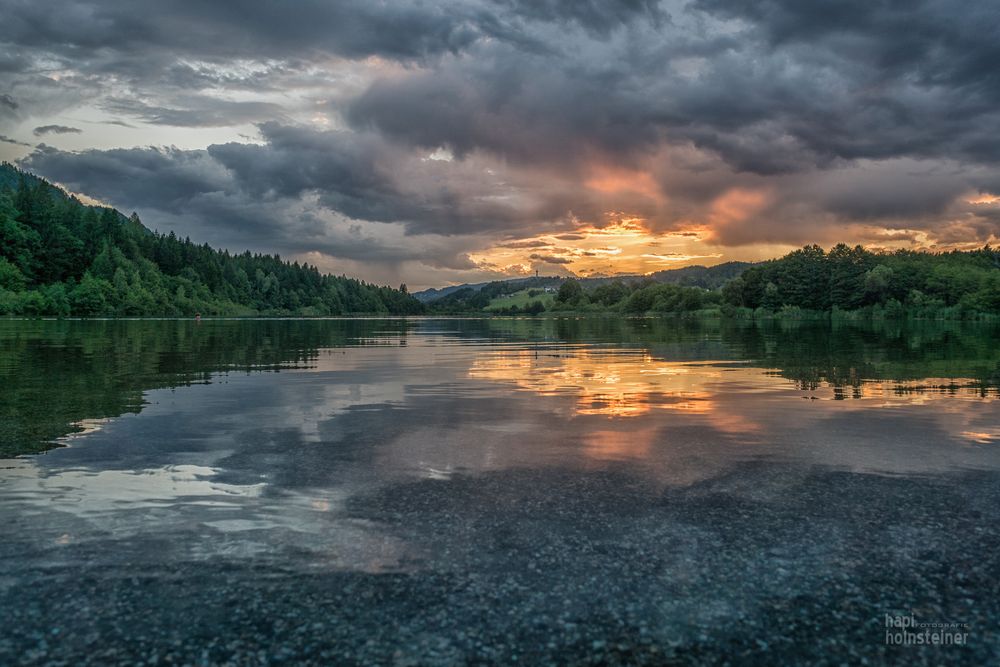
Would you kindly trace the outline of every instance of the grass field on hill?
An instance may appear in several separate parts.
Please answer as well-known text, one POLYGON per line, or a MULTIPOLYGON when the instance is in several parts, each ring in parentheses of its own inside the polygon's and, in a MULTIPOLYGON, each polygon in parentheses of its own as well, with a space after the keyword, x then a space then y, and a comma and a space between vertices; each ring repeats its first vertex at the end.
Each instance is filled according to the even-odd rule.
POLYGON ((523 308, 535 301, 539 301, 548 309, 554 300, 555 294, 545 292, 536 288, 522 290, 511 294, 495 298, 490 301, 485 310, 489 312, 507 309, 513 306, 519 308, 523 308), (532 292, 536 295, 531 296, 532 292))

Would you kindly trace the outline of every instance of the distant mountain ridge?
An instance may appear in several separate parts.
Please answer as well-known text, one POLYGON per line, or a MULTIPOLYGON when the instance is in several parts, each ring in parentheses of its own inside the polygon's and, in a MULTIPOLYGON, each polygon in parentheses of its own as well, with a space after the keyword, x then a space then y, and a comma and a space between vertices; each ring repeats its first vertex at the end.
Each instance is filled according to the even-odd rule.
MULTIPOLYGON (((740 275, 756 263, 731 261, 712 266, 696 265, 660 271, 645 275, 627 274, 589 278, 575 278, 584 288, 591 288, 617 280, 628 281, 637 281, 650 279, 656 282, 681 286, 700 287, 706 289, 718 289, 727 281, 740 275)), ((425 304, 429 304, 461 290, 469 290, 478 291, 487 286, 500 282, 520 289, 557 287, 567 278, 558 276, 540 276, 536 277, 513 278, 502 281, 487 281, 479 283, 469 283, 438 288, 431 288, 412 293, 413 297, 425 304)))

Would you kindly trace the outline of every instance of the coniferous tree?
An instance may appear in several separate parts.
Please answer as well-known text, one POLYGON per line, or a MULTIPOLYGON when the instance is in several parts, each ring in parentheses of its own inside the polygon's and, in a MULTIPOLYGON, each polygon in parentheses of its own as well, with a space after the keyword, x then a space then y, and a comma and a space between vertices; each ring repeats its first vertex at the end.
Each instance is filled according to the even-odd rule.
POLYGON ((424 306, 406 292, 346 278, 321 275, 314 266, 282 260, 279 256, 246 252, 235 255, 168 234, 157 234, 144 227, 135 212, 128 217, 111 208, 87 206, 46 182, 4 163, 0 168, 0 314, 49 315, 191 315, 195 313, 236 315, 269 314, 333 315, 359 313, 417 314, 424 306))

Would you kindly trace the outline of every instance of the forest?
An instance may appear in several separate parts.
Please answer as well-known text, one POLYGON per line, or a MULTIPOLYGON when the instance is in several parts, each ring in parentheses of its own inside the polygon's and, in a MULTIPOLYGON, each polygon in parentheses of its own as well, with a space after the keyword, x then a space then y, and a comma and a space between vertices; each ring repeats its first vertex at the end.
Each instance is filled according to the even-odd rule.
POLYGON ((424 307, 402 287, 398 289, 370 284, 354 279, 321 274, 315 266, 282 260, 278 255, 244 253, 234 254, 170 234, 159 234, 145 227, 134 213, 129 218, 112 208, 86 205, 44 180, 5 164, 0 165, 0 315, 53 316, 91 316, 290 315, 313 316, 360 314, 420 314, 424 307))
POLYGON ((546 283, 546 291, 554 292, 549 298, 529 283, 495 282, 477 289, 465 288, 428 303, 431 313, 485 312, 509 315, 552 313, 617 313, 625 315, 663 314, 693 316, 709 315, 742 318, 781 317, 803 319, 816 317, 947 319, 995 319, 1000 317, 1000 252, 988 245, 978 250, 935 253, 904 250, 881 252, 840 244, 827 251, 813 244, 777 259, 754 264, 730 264, 698 269, 698 283, 679 283, 676 275, 671 282, 662 282, 657 274, 599 281, 564 279, 555 288, 546 283), (505 308, 496 306, 513 290, 523 290, 527 298, 505 308))
POLYGON ((816 245, 807 246, 778 259, 755 265, 724 285, 721 292, 730 314, 768 313, 799 314, 805 312, 853 313, 860 316, 896 318, 909 317, 928 319, 980 319, 1000 316, 1000 251, 987 245, 977 250, 934 253, 903 250, 876 252, 861 247, 838 244, 828 251, 816 245))

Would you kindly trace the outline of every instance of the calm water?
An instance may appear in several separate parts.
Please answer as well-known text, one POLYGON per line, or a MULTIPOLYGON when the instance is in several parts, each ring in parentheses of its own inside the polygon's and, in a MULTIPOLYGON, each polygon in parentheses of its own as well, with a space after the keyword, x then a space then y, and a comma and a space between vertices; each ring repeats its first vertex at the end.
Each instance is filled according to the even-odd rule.
POLYGON ((138 658, 203 664, 284 662, 413 664, 803 662, 981 663, 1000 659, 1000 329, 957 325, 856 325, 527 319, 517 320, 0 322, 0 663, 134 663, 138 658), (918 622, 964 623, 967 647, 887 647, 884 614, 913 614, 918 622))

